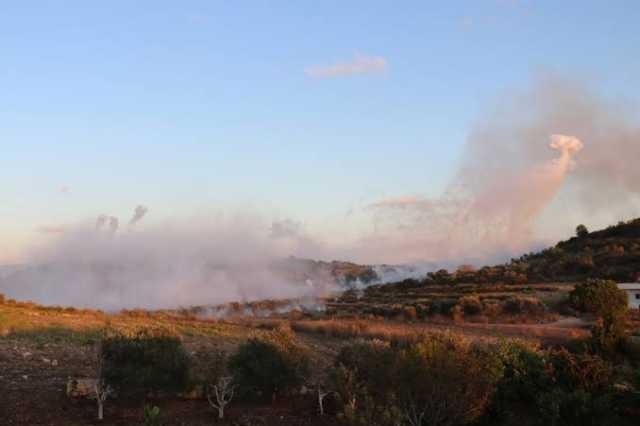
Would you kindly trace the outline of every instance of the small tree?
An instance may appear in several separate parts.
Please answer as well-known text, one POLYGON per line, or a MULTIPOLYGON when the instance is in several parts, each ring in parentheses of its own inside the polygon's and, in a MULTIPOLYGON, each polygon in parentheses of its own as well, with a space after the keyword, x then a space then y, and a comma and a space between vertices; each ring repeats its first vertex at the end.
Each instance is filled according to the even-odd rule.
POLYGON ((219 378, 215 384, 207 386, 207 398, 210 405, 218 410, 218 418, 223 420, 225 407, 228 405, 233 398, 235 390, 235 386, 232 382, 232 377, 225 376, 219 378), (215 397, 215 402, 212 396, 212 392, 215 397))
POLYGON ((598 321, 592 330, 592 343, 596 350, 611 351, 626 338, 625 324, 628 307, 628 301, 626 293, 618 288, 614 281, 595 279, 579 285, 570 293, 570 300, 573 306, 579 310, 592 313, 599 317, 598 321))
POLYGON ((353 419, 356 413, 357 405, 359 398, 364 392, 365 385, 358 378, 357 370, 348 368, 340 362, 331 373, 329 379, 343 405, 345 417, 348 419, 353 419))
POLYGON ((96 346, 94 352, 94 364, 96 376, 96 381, 94 385, 94 391, 96 400, 98 407, 98 420, 103 420, 104 403, 110 394, 112 393, 112 389, 110 385, 106 383, 104 376, 104 356, 102 348, 102 340, 100 340, 96 346))
POLYGON ((227 374, 227 361, 226 354, 221 351, 216 351, 213 355, 206 378, 205 389, 208 402, 214 408, 218 410, 218 418, 223 420, 224 416, 225 407, 230 403, 234 396, 236 386, 233 383, 232 377, 227 374))
POLYGON ((586 226, 582 224, 581 224, 576 227, 576 236, 581 238, 589 235, 589 232, 586 226))
POLYGON ((273 401, 278 394, 285 393, 297 386, 302 384, 309 373, 309 352, 295 341, 295 337, 291 331, 283 330, 277 330, 251 338, 240 346, 238 350, 229 360, 229 368, 240 391, 247 395, 270 397, 273 401))
POLYGON ((191 360, 178 337, 167 335, 166 333, 144 330, 138 332, 132 336, 119 334, 107 337, 102 340, 102 355, 104 380, 121 394, 132 396, 143 396, 150 392, 178 392, 184 390, 188 383, 191 360))

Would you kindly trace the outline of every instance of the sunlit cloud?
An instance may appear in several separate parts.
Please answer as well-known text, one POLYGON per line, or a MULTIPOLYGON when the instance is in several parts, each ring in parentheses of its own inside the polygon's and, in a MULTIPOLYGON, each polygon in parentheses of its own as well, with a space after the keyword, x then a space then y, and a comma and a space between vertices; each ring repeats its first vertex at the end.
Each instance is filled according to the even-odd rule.
POLYGON ((306 68, 305 73, 309 76, 315 78, 330 78, 355 75, 372 74, 381 74, 387 72, 387 62, 383 57, 377 56, 368 56, 356 53, 351 61, 332 64, 325 66, 315 66, 306 68))

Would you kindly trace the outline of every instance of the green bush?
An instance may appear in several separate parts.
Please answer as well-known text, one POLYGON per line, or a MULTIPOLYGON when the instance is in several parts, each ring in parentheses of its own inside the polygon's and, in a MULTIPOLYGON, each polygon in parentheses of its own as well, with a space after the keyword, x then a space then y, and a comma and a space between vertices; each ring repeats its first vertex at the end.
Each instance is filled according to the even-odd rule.
POLYGON ((337 367, 341 366, 355 373, 355 379, 358 383, 365 384, 369 393, 377 400, 383 400, 388 396, 388 392, 392 390, 397 380, 395 373, 395 365, 397 361, 397 353, 388 343, 380 340, 373 340, 371 341, 359 341, 347 346, 343 347, 335 359, 335 364, 337 367))
POLYGON ((141 331, 132 336, 117 334, 105 337, 102 342, 101 348, 103 361, 103 373, 105 382, 114 388, 120 395, 145 395, 149 392, 177 392, 182 391, 187 387, 191 360, 177 337, 152 333, 148 331, 141 331))
POLYGON ((497 376, 497 370, 491 368, 483 351, 476 351, 470 346, 459 345, 453 346, 440 339, 428 339, 404 351, 401 355, 397 373, 399 384, 397 391, 397 402, 402 412, 411 424, 449 426, 470 424, 483 415, 489 403, 497 376))
POLYGON ((152 406, 147 403, 144 407, 143 412, 144 422, 145 426, 156 426, 160 424, 160 408, 157 406, 152 406))
POLYGON ((541 315, 547 311, 546 306, 537 298, 529 296, 515 296, 505 300, 503 308, 504 312, 514 315, 522 314, 531 315, 541 315))
POLYGON ((570 293, 570 301, 575 308, 584 312, 592 313, 600 318, 592 329, 591 346, 594 351, 610 356, 622 349, 627 338, 625 329, 628 301, 626 293, 618 288, 615 282, 607 280, 588 280, 587 282, 579 285, 570 293))
POLYGON ((597 355, 589 354, 573 354, 564 349, 544 352, 521 343, 513 342, 504 342, 492 348, 503 365, 503 375, 497 386, 490 409, 484 419, 483 424, 516 424, 521 422, 523 418, 534 420, 535 424, 544 425, 572 426, 585 425, 619 425, 621 420, 617 414, 613 389, 614 378, 613 371, 608 363, 597 355))
POLYGON ((617 285, 614 281, 595 279, 591 279, 584 283, 576 286, 569 295, 572 306, 582 312, 588 312, 603 317, 609 315, 613 315, 626 314, 628 307, 628 302, 626 294, 623 290, 618 289, 617 285))
POLYGON ((585 237, 589 235, 589 232, 586 226, 582 224, 581 224, 576 227, 576 236, 580 238, 581 238, 585 237))
POLYGON ((234 380, 234 383, 238 385, 241 395, 275 399, 276 395, 285 394, 301 384, 309 376, 310 368, 308 350, 295 342, 295 337, 291 331, 281 330, 275 330, 260 336, 252 338, 240 345, 237 352, 230 357, 228 365, 234 380))
POLYGON ((436 425, 441 426, 469 424, 483 414, 498 376, 498 369, 491 367, 497 364, 489 362, 486 351, 482 351, 453 335, 432 335, 417 343, 406 346, 394 346, 378 341, 358 342, 343 348, 336 358, 336 369, 334 375, 334 386, 345 405, 345 415, 354 424, 383 425, 397 425, 399 419, 414 425, 436 425))
POLYGON ((457 302, 455 299, 435 299, 430 302, 429 309, 429 314, 434 315, 438 314, 447 315, 451 314, 452 309, 453 309, 457 302))
POLYGON ((477 315, 483 312, 483 305, 478 295, 470 295, 461 297, 458 301, 458 304, 462 309, 465 315, 477 315))

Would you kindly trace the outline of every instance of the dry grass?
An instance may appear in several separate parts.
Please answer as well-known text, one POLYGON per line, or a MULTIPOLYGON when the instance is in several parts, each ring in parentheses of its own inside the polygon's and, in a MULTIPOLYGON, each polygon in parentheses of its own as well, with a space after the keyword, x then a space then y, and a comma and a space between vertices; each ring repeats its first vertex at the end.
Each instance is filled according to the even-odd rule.
POLYGON ((106 327, 127 333, 142 329, 162 330, 179 336, 214 336, 240 338, 248 333, 247 329, 230 323, 179 316, 168 312, 152 312, 140 310, 110 314, 95 310, 40 306, 30 302, 20 302, 6 301, 0 305, 0 337, 11 338, 27 338, 41 341, 56 340, 54 341, 89 342, 93 341, 98 332, 106 327))
POLYGON ((408 324, 376 321, 354 320, 316 320, 314 321, 295 321, 291 323, 292 329, 297 332, 321 334, 330 337, 343 339, 358 338, 373 338, 400 343, 410 343, 422 340, 425 335, 435 332, 450 331, 458 332, 475 339, 485 339, 494 340, 505 336, 536 340, 552 343, 588 338, 589 332, 581 329, 543 325, 480 324, 475 323, 451 324, 447 325, 435 324, 408 324))

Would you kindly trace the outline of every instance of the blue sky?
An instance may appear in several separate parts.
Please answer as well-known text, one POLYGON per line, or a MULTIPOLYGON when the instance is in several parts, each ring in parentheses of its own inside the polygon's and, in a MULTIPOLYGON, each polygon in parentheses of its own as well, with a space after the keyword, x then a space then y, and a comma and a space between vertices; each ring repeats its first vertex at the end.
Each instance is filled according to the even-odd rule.
POLYGON ((139 203, 151 207, 150 220, 191 214, 204 209, 251 208, 274 217, 293 217, 317 232, 341 230, 341 219, 348 210, 387 196, 439 194, 455 170, 467 135, 477 117, 506 89, 525 86, 537 69, 547 69, 591 80, 600 92, 635 100, 640 92, 640 4, 634 1, 561 1, 489 0, 440 2, 282 1, 221 2, 215 1, 24 1, 0 2, 0 232, 5 236, 0 255, 8 258, 35 237, 38 226, 72 223, 105 211, 125 216, 139 203), (351 63, 359 57, 383 60, 385 70, 321 78, 310 74, 309 69, 351 63))

